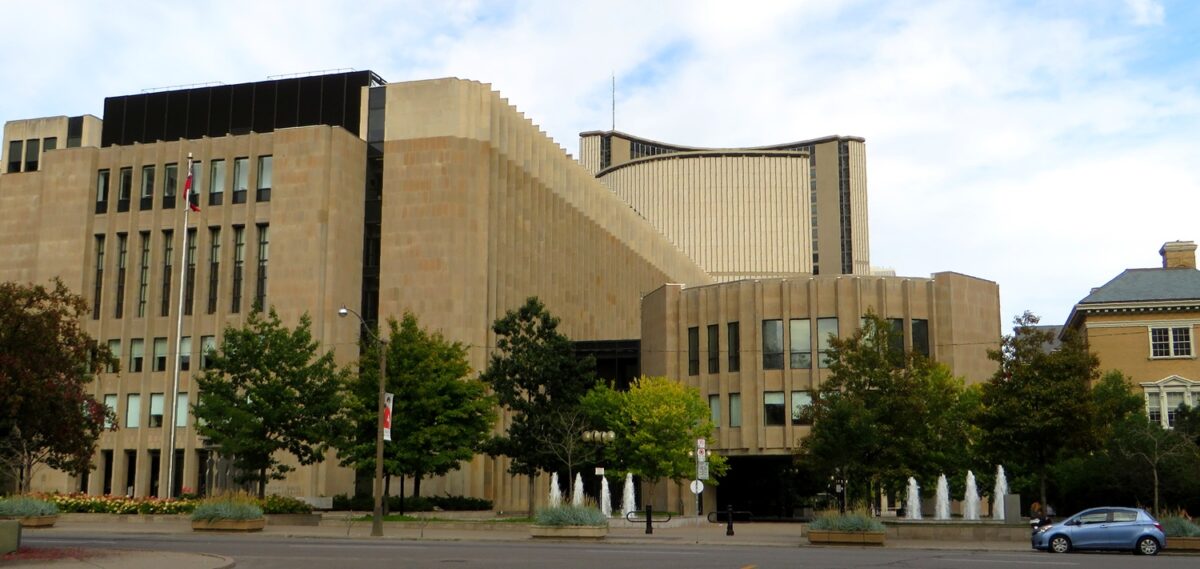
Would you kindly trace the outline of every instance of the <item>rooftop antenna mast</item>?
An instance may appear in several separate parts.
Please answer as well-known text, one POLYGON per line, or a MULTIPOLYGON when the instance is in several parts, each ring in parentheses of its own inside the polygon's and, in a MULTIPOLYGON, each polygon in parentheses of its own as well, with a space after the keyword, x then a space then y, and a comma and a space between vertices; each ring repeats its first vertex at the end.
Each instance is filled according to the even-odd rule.
POLYGON ((612 103, 612 130, 616 131, 615 130, 615 72, 613 72, 612 77, 612 95, 611 99, 612 103))

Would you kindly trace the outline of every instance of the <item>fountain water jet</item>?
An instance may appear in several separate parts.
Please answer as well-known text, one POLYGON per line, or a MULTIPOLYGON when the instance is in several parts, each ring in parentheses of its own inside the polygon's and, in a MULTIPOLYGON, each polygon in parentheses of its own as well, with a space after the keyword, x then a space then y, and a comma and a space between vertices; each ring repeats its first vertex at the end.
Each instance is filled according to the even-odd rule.
POLYGON ((576 472, 576 475, 572 493, 572 505, 577 507, 583 505, 583 499, 584 495, 582 479, 580 474, 576 472))
POLYGON ((979 505, 980 501, 975 477, 972 471, 968 470, 966 478, 966 486, 964 498, 964 503, 963 518, 966 520, 979 520, 979 505))
POLYGON ((919 487, 917 482, 914 477, 909 477, 908 482, 906 505, 906 514, 908 519, 914 520, 918 520, 922 519, 919 487))
POLYGON ((601 491, 601 503, 600 505, 602 514, 607 518, 612 517, 612 508, 610 491, 608 482, 606 477, 602 476, 601 491))
POLYGON ((549 496, 549 507, 556 507, 562 504, 562 494, 558 482, 558 475, 555 471, 551 476, 549 496))
POLYGON ((624 485, 622 501, 621 514, 622 518, 626 517, 628 513, 636 510, 633 481, 631 473, 627 473, 624 485))
POLYGON ((992 518, 998 520, 1005 520, 1005 515, 1004 496, 1009 493, 1008 486, 1004 470, 1002 465, 998 465, 996 479, 992 497, 992 518))
POLYGON ((935 516, 935 520, 950 520, 949 493, 947 479, 943 473, 938 478, 936 491, 935 516))

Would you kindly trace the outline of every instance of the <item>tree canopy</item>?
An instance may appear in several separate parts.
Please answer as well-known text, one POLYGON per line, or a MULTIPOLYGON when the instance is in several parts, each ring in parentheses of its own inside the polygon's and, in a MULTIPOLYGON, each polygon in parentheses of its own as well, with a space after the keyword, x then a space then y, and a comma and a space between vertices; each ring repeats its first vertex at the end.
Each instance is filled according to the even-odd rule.
MULTIPOLYGON (((414 480, 415 495, 420 495, 420 481, 424 476, 441 475, 458 468, 463 461, 470 460, 488 438, 495 420, 494 402, 486 392, 486 386, 476 378, 471 378, 466 348, 462 343, 448 341, 439 333, 431 333, 421 327, 413 314, 406 312, 400 322, 389 318, 388 326, 386 390, 394 395, 393 402, 391 440, 384 445, 384 472, 391 476, 411 476, 414 480)), ((351 436, 338 445, 343 465, 352 465, 360 471, 373 471, 375 461, 375 444, 378 421, 378 344, 371 341, 363 354, 357 379, 352 382, 351 412, 356 424, 351 436)))
POLYGON ((50 288, 35 284, 0 283, 0 459, 23 491, 28 491, 34 465, 43 464, 75 474, 89 471, 97 440, 112 412, 85 391, 85 387, 104 366, 115 362, 107 348, 99 345, 84 331, 80 323, 88 312, 86 303, 56 278, 50 288))
POLYGON ((345 375, 335 367, 332 351, 321 352, 310 331, 312 321, 306 313, 294 330, 283 325, 272 308, 267 314, 254 310, 241 328, 226 327, 220 344, 210 358, 209 368, 196 378, 200 392, 198 401, 193 407, 199 434, 218 447, 221 454, 231 457, 239 473, 236 478, 240 482, 256 482, 259 496, 263 496, 268 479, 281 479, 293 468, 279 461, 278 452, 288 452, 304 465, 322 461, 329 444, 343 434, 348 424, 343 414, 345 375))
POLYGON ((815 393, 810 411, 813 421, 812 433, 802 443, 801 459, 809 462, 819 471, 846 481, 849 496, 860 499, 876 495, 872 490, 885 488, 897 493, 909 476, 928 481, 940 472, 959 472, 967 465, 968 450, 977 434, 969 422, 978 400, 948 368, 917 353, 903 351, 896 331, 888 321, 874 314, 867 314, 859 330, 850 338, 830 338, 829 375, 815 393))

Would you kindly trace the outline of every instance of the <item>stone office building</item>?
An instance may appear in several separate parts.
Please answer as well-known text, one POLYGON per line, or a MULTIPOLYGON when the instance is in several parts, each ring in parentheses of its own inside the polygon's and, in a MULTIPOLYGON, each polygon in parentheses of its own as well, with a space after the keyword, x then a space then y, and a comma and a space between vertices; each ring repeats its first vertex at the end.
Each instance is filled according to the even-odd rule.
MULTIPOLYGON (((359 323, 335 315, 344 304, 373 320, 413 311, 423 324, 470 346, 470 364, 478 371, 487 363, 494 319, 536 294, 562 322, 561 330, 591 351, 620 346, 613 369, 679 376, 728 409, 714 447, 737 454, 780 454, 805 427, 762 424, 758 395, 793 393, 819 385, 820 367, 806 371, 759 368, 759 333, 775 334, 774 321, 786 322, 791 335, 777 336, 788 347, 797 341, 794 319, 808 315, 811 341, 819 343, 822 319, 837 316, 839 334, 853 333, 852 321, 870 307, 914 330, 909 344, 949 363, 956 372, 976 378, 989 365, 981 352, 956 348, 989 329, 998 334, 998 299, 995 284, 942 272, 930 279, 868 277, 862 140, 845 138, 819 139, 782 148, 705 151, 660 145, 657 155, 626 160, 620 143, 610 143, 609 167, 589 157, 591 133, 583 134, 583 161, 578 163, 488 85, 454 78, 388 84, 369 70, 106 98, 102 120, 91 116, 10 121, 5 128, 0 194, 0 280, 40 283, 57 276, 93 306, 86 330, 121 356, 122 370, 102 374, 90 388, 117 412, 118 430, 102 434, 93 472, 81 479, 43 468, 34 475, 36 489, 159 496, 164 485, 202 490, 221 482, 222 470, 213 450, 197 437, 188 407, 198 396, 189 375, 205 367, 205 351, 218 344, 223 327, 240 325, 254 303, 273 306, 289 326, 308 312, 316 338, 346 364, 357 358, 359 323), (686 372, 691 360, 662 356, 689 344, 688 329, 741 323, 741 428, 731 425, 735 391, 686 372), (674 152, 690 175, 709 175, 711 200, 670 215, 670 200, 689 200, 678 171, 658 171, 674 152), (182 186, 189 154, 200 211, 182 228, 182 186), (662 202, 637 201, 655 175, 662 175, 662 202), (167 480, 168 429, 176 429, 176 478, 167 480), (182 354, 180 392, 170 393, 175 354, 182 354), (719 226, 708 246, 700 229, 709 218, 719 226), (173 332, 178 311, 183 310, 182 338, 173 332), (34 160, 28 160, 31 139, 38 141, 34 160), (182 307, 176 294, 181 278, 185 292, 182 307)), ((507 459, 479 456, 445 477, 426 482, 427 491, 485 497, 507 511, 546 499, 507 473, 507 459)), ((313 497, 353 492, 354 476, 331 457, 268 486, 268 492, 313 497)))

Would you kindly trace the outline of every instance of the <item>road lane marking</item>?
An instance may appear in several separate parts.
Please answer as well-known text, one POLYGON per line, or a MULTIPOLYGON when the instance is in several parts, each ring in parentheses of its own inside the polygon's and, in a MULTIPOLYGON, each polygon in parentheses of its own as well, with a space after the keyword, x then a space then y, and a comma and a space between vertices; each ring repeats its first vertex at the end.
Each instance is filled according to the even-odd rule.
MULTIPOLYGON (((974 558, 957 559, 945 558, 937 558, 941 561, 956 563, 995 563, 1014 564, 1013 560, 982 559, 974 558)), ((1061 561, 1063 562, 1047 561, 1020 561, 1019 564, 1050 565, 1056 565, 1077 566, 1081 563, 1061 561)))

